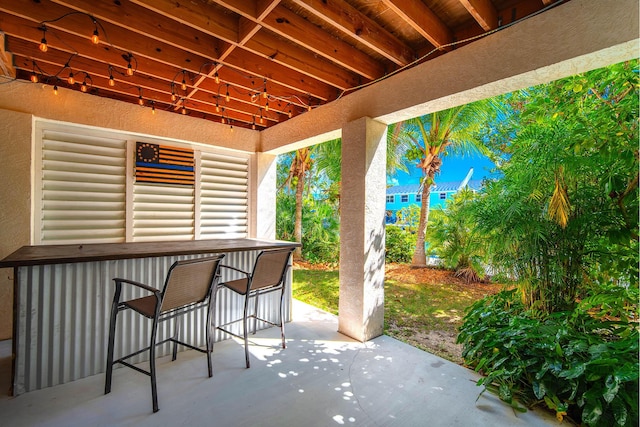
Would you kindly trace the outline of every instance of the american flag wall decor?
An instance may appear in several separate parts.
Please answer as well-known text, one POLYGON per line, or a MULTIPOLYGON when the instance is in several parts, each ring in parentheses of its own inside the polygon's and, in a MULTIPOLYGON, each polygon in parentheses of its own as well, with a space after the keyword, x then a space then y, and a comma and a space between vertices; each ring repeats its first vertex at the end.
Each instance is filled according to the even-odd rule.
POLYGON ((158 183, 165 184, 194 185, 194 154, 193 149, 172 147, 168 146, 143 142, 136 142, 136 163, 135 174, 136 182, 158 183))

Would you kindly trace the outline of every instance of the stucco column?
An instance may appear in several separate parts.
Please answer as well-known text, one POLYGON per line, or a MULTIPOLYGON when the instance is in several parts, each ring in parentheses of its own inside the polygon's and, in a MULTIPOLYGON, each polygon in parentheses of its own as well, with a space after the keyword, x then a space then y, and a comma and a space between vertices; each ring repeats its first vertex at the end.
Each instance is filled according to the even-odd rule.
POLYGON ((381 335, 383 331, 384 313, 385 230, 384 225, 386 174, 386 125, 366 117, 348 123, 342 130, 342 173, 340 235, 340 282, 339 305, 339 332, 363 342, 381 335))
POLYGON ((266 239, 275 239, 276 209, 276 156, 271 154, 255 153, 252 166, 255 172, 253 176, 253 190, 251 200, 251 222, 250 237, 266 239))

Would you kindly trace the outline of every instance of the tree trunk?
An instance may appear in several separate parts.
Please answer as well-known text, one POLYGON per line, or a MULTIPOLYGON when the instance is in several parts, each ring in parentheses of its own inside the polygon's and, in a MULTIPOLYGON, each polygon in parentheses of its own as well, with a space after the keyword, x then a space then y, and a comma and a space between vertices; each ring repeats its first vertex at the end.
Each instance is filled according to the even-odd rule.
MULTIPOLYGON (((298 180, 296 185, 295 206, 294 238, 297 243, 302 243, 302 219, 303 201, 304 179, 304 173, 298 176, 298 180)), ((298 247, 294 250, 293 257, 294 260, 302 260, 302 251, 301 247, 298 247)))
POLYGON ((425 239, 426 229, 428 223, 428 219, 430 203, 430 186, 425 182, 422 191, 421 207, 417 232, 416 245, 412 259, 411 267, 426 267, 425 239))

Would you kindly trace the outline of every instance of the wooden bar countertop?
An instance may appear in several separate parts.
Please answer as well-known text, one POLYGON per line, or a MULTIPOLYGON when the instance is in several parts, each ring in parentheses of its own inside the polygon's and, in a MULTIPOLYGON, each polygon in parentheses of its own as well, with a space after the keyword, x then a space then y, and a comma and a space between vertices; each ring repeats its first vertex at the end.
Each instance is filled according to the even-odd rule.
POLYGON ((17 250, 0 261, 0 268, 39 265, 126 259, 177 255, 247 251, 301 246, 299 243, 284 241, 240 238, 238 239, 222 239, 150 242, 109 243, 103 244, 79 244, 24 246, 17 250))

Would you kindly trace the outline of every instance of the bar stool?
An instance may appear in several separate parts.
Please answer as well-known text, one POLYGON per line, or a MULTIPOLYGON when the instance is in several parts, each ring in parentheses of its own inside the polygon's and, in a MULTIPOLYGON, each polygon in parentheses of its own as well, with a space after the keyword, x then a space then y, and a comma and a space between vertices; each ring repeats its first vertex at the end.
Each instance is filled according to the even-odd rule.
POLYGON ((168 271, 162 291, 142 283, 120 278, 114 278, 116 286, 111 309, 105 385, 105 394, 110 393, 111 389, 113 364, 119 363, 151 377, 151 384, 153 413, 158 411, 155 358, 155 347, 169 341, 173 343, 172 360, 176 360, 178 344, 207 354, 208 370, 209 377, 212 376, 211 354, 213 345, 210 334, 211 328, 211 317, 212 293, 223 255, 216 255, 209 257, 175 262, 168 271), (114 361, 114 345, 117 315, 121 312, 129 309, 153 321, 150 342, 148 346, 118 359, 114 361), (179 328, 178 318, 186 313, 206 305, 207 315, 205 331, 206 339, 206 348, 202 349, 178 340, 179 328), (159 322, 175 318, 175 334, 171 337, 156 343, 156 337, 159 322), (123 284, 135 286, 153 294, 127 301, 119 301, 123 284), (126 361, 128 359, 149 350, 149 371, 145 370, 126 361))
POLYGON ((250 369, 250 363, 248 345, 248 333, 247 322, 249 318, 253 318, 253 333, 255 334, 258 320, 274 326, 279 326, 281 330, 282 348, 286 348, 283 314, 283 308, 286 279, 286 275, 289 267, 289 260, 294 248, 274 249, 261 251, 257 257, 251 273, 231 266, 221 265, 221 268, 231 270, 245 277, 220 283, 214 292, 214 298, 218 289, 224 287, 239 295, 244 296, 244 306, 243 317, 215 327, 217 329, 244 340, 246 367, 250 369), (258 317, 258 300, 261 295, 277 291, 280 291, 279 323, 275 323, 265 319, 258 317), (231 332, 224 327, 241 321, 243 322, 243 336, 231 332), (254 297, 254 307, 253 314, 249 314, 249 299, 254 297))

